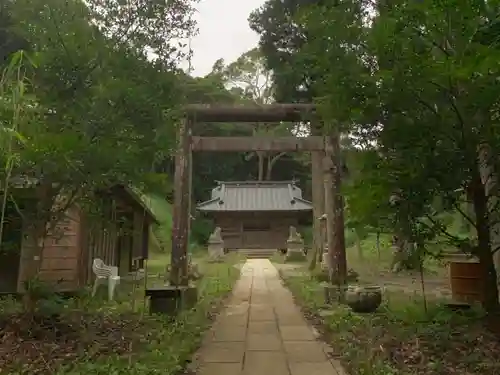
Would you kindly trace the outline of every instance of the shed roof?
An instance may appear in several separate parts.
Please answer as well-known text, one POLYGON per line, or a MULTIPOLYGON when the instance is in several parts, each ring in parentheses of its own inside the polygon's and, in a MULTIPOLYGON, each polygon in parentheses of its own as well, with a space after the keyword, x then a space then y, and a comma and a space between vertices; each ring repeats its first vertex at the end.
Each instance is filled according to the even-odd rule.
POLYGON ((302 190, 292 181, 246 181, 240 182, 236 181, 234 182, 219 182, 218 186, 212 190, 212 198, 197 205, 198 210, 204 212, 232 212, 265 211, 312 211, 312 203, 302 198, 302 190))
POLYGON ((135 188, 127 185, 118 184, 111 187, 110 191, 124 198, 127 203, 133 207, 133 209, 141 211, 157 224, 161 223, 159 219, 154 213, 146 202, 146 197, 139 191, 135 188))
MULTIPOLYGON (((151 209, 146 202, 145 196, 137 189, 132 186, 121 184, 115 184, 109 188, 96 191, 98 193, 108 191, 121 197, 136 210, 140 210, 152 220, 156 223, 160 222, 158 218, 151 209)), ((26 175, 17 175, 11 177, 9 181, 9 186, 16 189, 25 189, 34 188, 40 184, 39 178, 26 175)), ((1 191, 2 186, 0 186, 1 191)))

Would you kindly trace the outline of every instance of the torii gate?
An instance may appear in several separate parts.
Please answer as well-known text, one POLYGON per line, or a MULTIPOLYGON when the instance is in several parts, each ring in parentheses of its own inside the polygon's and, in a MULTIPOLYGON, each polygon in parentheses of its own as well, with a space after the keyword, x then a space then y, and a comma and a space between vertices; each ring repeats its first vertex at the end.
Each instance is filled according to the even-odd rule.
POLYGON ((169 280, 171 286, 188 286, 187 270, 188 262, 187 256, 189 244, 191 201, 192 151, 228 152, 269 151, 284 152, 312 152, 313 208, 313 238, 315 252, 322 248, 320 217, 325 213, 327 220, 327 240, 331 264, 335 265, 334 274, 343 285, 347 276, 344 231, 343 200, 340 192, 341 182, 341 159, 338 133, 331 135, 322 134, 321 125, 315 104, 278 104, 247 106, 213 106, 196 104, 185 107, 185 117, 178 134, 178 147, 175 159, 174 198, 171 264, 169 280), (197 137, 192 134, 193 125, 197 122, 257 123, 262 122, 310 122, 313 135, 306 137, 197 137), (324 189, 313 189, 316 184, 324 184, 324 189))

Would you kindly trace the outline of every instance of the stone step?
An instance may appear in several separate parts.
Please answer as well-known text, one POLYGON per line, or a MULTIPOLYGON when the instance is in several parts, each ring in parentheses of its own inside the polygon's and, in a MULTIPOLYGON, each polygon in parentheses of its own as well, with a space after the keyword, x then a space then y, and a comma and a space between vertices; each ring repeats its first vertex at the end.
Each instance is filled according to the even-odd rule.
POLYGON ((245 255, 247 259, 268 259, 272 257, 277 251, 278 250, 272 249, 241 249, 236 251, 238 251, 238 253, 245 255))

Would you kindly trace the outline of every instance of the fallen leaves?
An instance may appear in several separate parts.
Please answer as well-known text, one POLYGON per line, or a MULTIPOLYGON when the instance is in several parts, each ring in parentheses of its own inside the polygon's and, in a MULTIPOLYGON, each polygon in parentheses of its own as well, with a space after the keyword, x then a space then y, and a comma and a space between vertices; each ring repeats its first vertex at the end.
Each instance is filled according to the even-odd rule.
POLYGON ((332 346, 334 356, 342 361, 350 373, 378 375, 397 374, 426 375, 478 375, 487 373, 491 375, 500 375, 500 366, 497 360, 500 356, 500 336, 491 331, 491 323, 475 312, 454 312, 435 303, 426 315, 418 301, 411 301, 406 298, 393 298, 394 310, 386 304, 376 314, 356 314, 342 306, 328 306, 323 303, 322 291, 310 277, 290 276, 284 279, 302 307, 307 318, 322 332, 324 340, 332 346), (329 314, 324 313, 325 308, 329 314))
POLYGON ((42 375, 55 373, 54 369, 58 368, 62 365, 69 366, 73 361, 82 360, 90 361, 105 356, 115 355, 120 356, 130 354, 134 344, 141 344, 141 332, 148 327, 135 315, 110 315, 103 313, 95 313, 91 314, 77 311, 71 311, 63 314, 46 316, 38 315, 32 318, 22 314, 4 316, 0 317, 0 373, 16 371, 21 373, 42 375))

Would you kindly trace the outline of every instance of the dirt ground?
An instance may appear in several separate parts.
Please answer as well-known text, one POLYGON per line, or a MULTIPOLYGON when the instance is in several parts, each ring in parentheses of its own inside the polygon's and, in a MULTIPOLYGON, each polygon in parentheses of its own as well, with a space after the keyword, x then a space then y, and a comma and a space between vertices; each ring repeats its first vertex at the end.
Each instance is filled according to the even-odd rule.
POLYGON ((142 334, 148 330, 139 331, 135 328, 142 326, 134 314, 116 316, 101 314, 88 314, 78 311, 74 311, 63 315, 42 316, 38 314, 32 318, 22 314, 0 316, 0 373, 5 369, 11 370, 16 369, 19 373, 42 374, 54 373, 61 364, 79 360, 95 360, 104 356, 129 354, 132 344, 140 343, 142 334))
MULTIPOLYGON (((356 271, 359 275, 359 284, 374 284, 382 286, 386 291, 393 292, 403 292, 410 297, 417 295, 422 297, 425 293, 426 298, 451 300, 451 291, 447 266, 436 262, 429 262, 424 265, 423 277, 419 271, 402 271, 398 273, 393 273, 390 269, 391 260, 388 252, 379 255, 369 250, 362 259, 353 251, 348 249, 347 256, 348 268, 356 271)), ((276 263, 276 267, 282 271, 291 274, 299 275, 307 272, 308 261, 303 263, 276 263)), ((317 264, 317 270, 321 266, 317 264)))

